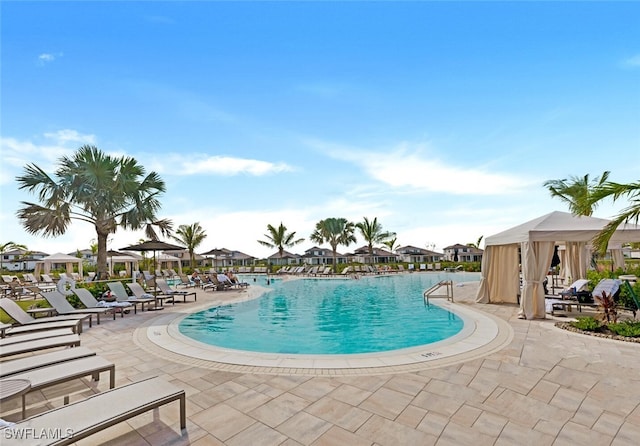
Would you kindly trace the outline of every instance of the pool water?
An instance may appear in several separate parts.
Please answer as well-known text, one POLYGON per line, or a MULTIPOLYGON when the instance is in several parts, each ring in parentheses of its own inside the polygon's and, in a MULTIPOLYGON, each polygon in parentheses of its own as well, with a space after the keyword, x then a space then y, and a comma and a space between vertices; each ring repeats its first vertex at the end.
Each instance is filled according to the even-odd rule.
MULTIPOLYGON (((346 280, 307 279, 286 281, 276 280, 267 285, 265 276, 256 278, 256 284, 268 286, 269 291, 257 299, 209 309, 187 316, 178 327, 182 334, 204 343, 231 349, 269 353, 302 354, 345 354, 383 352, 433 343, 453 336, 462 330, 464 323, 458 316, 436 305, 425 306, 422 292, 439 281, 450 278, 456 280, 478 280, 467 274, 428 274, 417 273, 378 277, 363 277, 358 280, 346 280)), ((243 276, 243 280, 253 283, 254 276, 243 276)))

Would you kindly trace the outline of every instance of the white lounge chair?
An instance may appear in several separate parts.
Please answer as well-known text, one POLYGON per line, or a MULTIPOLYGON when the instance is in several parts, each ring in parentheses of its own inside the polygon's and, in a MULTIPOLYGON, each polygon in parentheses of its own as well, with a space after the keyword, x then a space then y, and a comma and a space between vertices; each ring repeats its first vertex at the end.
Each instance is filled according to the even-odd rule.
POLYGON ((33 352, 45 349, 61 347, 72 347, 80 345, 80 337, 76 334, 68 334, 70 335, 51 337, 52 338, 38 339, 27 342, 20 342, 4 346, 0 346, 0 358, 21 354, 33 352))
POLYGON ((49 352, 2 362, 2 366, 0 369, 0 378, 6 378, 19 373, 34 369, 95 355, 96 353, 84 347, 73 348, 49 352))
POLYGON ((80 300, 83 305, 87 308, 112 308, 116 311, 121 313, 121 317, 124 317, 125 310, 132 306, 132 304, 127 302, 117 302, 119 301, 112 302, 98 301, 93 295, 90 291, 84 288, 77 288, 73 290, 73 291, 80 300))
POLYGON ((144 311, 144 305, 147 304, 154 303, 156 309, 158 309, 155 297, 145 298, 134 296, 129 296, 126 290, 121 282, 117 281, 118 282, 108 282, 107 284, 112 293, 116 296, 116 300, 120 302, 127 302, 133 304, 134 308, 134 314, 138 313, 137 312, 137 304, 141 304, 141 311, 144 311))
MULTIPOLYGON (((90 328, 92 325, 92 314, 70 315, 56 316, 50 317, 34 318, 31 316, 12 300, 7 298, 2 298, 0 301, 0 307, 15 321, 22 326, 57 322, 64 321, 70 321, 81 322, 76 332, 81 333, 82 325, 81 325, 83 321, 88 320, 90 328)), ((67 326, 70 324, 59 324, 62 326, 67 326)))
MULTIPOLYGON (((85 399, 36 415, 15 424, 10 429, 23 432, 72 432, 73 436, 57 440, 56 444, 65 445, 75 443, 82 439, 133 417, 174 401, 180 401, 180 430, 186 429, 186 400, 185 391, 162 379, 155 377, 102 392, 85 399)), ((22 438, 4 436, 2 446, 18 445, 27 446, 42 444, 42 438, 35 436, 30 436, 22 438)))
POLYGON ((100 323, 100 316, 104 314, 112 314, 115 321, 116 314, 115 310, 110 308, 97 308, 75 309, 67 300, 65 296, 57 291, 51 291, 42 294, 45 298, 56 310, 60 315, 89 314, 96 315, 98 326, 100 323))

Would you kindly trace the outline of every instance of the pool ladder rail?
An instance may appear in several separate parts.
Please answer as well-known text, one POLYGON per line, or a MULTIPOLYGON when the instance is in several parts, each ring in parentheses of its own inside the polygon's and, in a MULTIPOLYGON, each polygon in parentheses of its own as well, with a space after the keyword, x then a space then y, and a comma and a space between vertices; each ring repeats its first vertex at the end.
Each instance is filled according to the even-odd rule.
POLYGON ((429 298, 445 298, 453 303, 453 280, 442 280, 425 291, 423 294, 425 305, 430 305, 429 298), (446 293, 447 294, 440 294, 444 288, 446 293))

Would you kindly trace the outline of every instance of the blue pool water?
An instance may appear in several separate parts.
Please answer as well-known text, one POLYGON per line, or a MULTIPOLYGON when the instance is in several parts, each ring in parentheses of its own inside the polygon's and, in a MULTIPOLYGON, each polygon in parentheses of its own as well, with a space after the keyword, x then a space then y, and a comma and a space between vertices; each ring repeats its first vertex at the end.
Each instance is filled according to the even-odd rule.
MULTIPOLYGON (((199 341, 224 348, 269 353, 308 354, 344 354, 382 352, 432 343, 451 337, 463 329, 463 321, 456 315, 435 305, 425 306, 422 292, 439 281, 448 278, 458 281, 477 280, 477 275, 461 273, 448 275, 415 273, 382 277, 363 277, 359 280, 336 280, 308 279, 288 281, 276 280, 269 284, 270 291, 255 300, 210 309, 187 316, 178 326, 181 333, 199 341)), ((255 283, 266 286, 266 277, 257 277, 255 283)), ((253 283, 253 276, 243 276, 244 280, 253 283)))

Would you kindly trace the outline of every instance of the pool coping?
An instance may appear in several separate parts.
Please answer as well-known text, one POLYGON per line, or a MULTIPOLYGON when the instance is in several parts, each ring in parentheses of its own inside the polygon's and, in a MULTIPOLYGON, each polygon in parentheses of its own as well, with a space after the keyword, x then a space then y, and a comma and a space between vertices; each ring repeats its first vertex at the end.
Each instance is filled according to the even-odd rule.
POLYGON ((454 313, 463 319, 465 324, 461 332, 448 339, 425 345, 386 352, 343 355, 317 355, 266 353, 232 350, 203 343, 181 334, 178 327, 181 320, 193 313, 212 307, 258 298, 262 293, 252 293, 243 294, 232 300, 223 303, 211 301, 189 307, 188 311, 174 311, 154 318, 134 331, 134 340, 140 347, 173 361, 218 370, 272 374, 333 375, 384 374, 438 367, 466 361, 487 355, 503 348, 510 343, 514 336, 512 327, 504 320, 464 304, 450 302, 444 299, 432 299, 431 303, 454 313))

